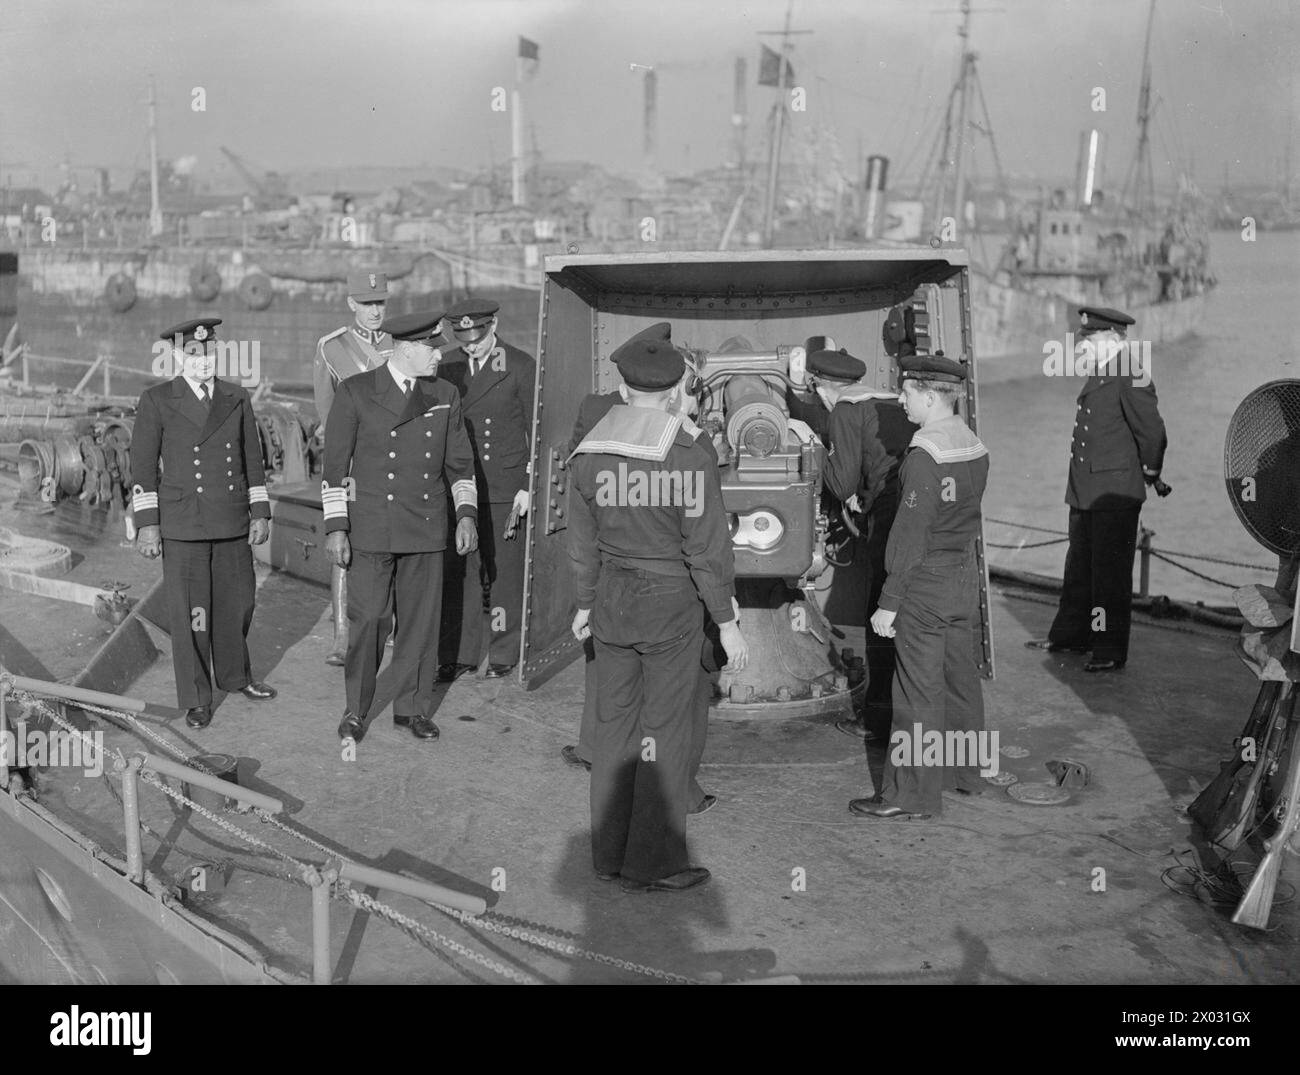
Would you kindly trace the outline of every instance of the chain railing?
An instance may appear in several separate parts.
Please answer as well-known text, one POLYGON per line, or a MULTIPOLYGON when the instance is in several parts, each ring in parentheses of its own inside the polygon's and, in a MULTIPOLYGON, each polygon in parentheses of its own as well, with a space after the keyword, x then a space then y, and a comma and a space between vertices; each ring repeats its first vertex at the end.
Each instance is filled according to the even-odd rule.
MULTIPOLYGON (((355 887, 359 884, 413 896, 469 929, 507 937, 562 957, 582 959, 673 984, 702 984, 688 977, 581 947, 572 942, 573 935, 554 927, 488 912, 485 900, 441 886, 366 866, 350 859, 282 819, 283 802, 224 780, 138 719, 147 708, 144 702, 66 685, 39 681, 0 672, 0 737, 8 730, 7 701, 13 698, 79 739, 86 749, 111 762, 122 783, 121 803, 126 851, 126 875, 135 885, 146 883, 140 832, 153 832, 140 818, 138 788, 141 782, 279 863, 281 868, 265 875, 309 888, 312 894, 313 936, 313 983, 328 984, 331 980, 329 906, 332 899, 374 915, 430 951, 445 950, 518 984, 538 984, 538 979, 440 933, 355 887), (68 720, 44 699, 57 698, 85 711, 98 713, 150 739, 179 762, 142 751, 128 755, 119 748, 109 752, 68 720), (295 856, 253 834, 162 778, 209 790, 250 810, 259 821, 324 855, 324 864, 295 856)), ((0 790, 9 788, 9 775, 6 760, 0 756, 0 790)))
MULTIPOLYGON (((1162 561, 1203 581, 1229 589, 1237 589, 1242 584, 1210 576, 1178 562, 1178 558, 1249 570, 1265 574, 1276 574, 1277 568, 1204 554, 1165 549, 1156 550, 1152 541, 1156 532, 1145 527, 1140 527, 1137 547, 1140 555, 1139 597, 1149 597, 1150 562, 1152 558, 1162 561)), ((985 522, 1031 532, 1061 535, 1053 539, 1036 542, 1000 543, 985 541, 989 548, 1015 551, 1044 547, 1069 542, 1068 532, 1019 522, 985 516, 985 522)))

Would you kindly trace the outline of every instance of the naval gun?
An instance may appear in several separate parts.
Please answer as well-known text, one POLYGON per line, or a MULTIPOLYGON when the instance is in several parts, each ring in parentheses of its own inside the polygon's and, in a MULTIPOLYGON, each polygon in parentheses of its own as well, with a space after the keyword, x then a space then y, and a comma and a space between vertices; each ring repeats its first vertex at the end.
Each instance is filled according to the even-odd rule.
MULTIPOLYGON (((897 376, 888 327, 905 308, 919 346, 968 356, 972 373, 961 406, 965 419, 975 427, 976 393, 966 254, 951 249, 894 248, 861 250, 562 255, 545 258, 540 310, 531 476, 532 509, 527 520, 527 559, 519 675, 524 687, 536 687, 583 652, 569 630, 575 610, 567 549, 568 444, 583 396, 614 391, 622 383, 611 353, 629 337, 659 320, 672 322, 672 339, 692 359, 696 420, 717 448, 723 501, 731 530, 741 628, 750 646, 750 666, 740 674, 722 673, 712 714, 716 718, 808 717, 846 711, 851 705, 850 679, 857 663, 841 646, 845 627, 866 627, 868 586, 866 554, 827 561, 829 522, 821 494, 825 449, 812 415, 819 405, 804 370, 807 351, 822 337, 836 340, 868 365, 864 385, 893 390, 897 376)), ((976 548, 982 576, 976 662, 991 676, 993 656, 987 597, 987 573, 981 540, 976 548)))

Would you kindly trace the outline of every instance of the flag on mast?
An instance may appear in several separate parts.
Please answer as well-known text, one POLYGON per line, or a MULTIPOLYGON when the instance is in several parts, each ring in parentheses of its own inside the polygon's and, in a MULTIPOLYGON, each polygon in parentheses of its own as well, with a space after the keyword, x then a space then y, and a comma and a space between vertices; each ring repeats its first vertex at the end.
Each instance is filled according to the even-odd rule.
POLYGON ((539 64, 539 47, 537 43, 520 35, 519 40, 517 59, 517 80, 522 82, 532 77, 535 73, 539 64))
MULTIPOLYGON (((765 45, 760 45, 761 50, 759 67, 758 80, 758 85, 775 87, 779 85, 782 60, 782 56, 765 45)), ((787 59, 784 64, 785 85, 790 86, 794 84, 795 78, 791 63, 787 59)))

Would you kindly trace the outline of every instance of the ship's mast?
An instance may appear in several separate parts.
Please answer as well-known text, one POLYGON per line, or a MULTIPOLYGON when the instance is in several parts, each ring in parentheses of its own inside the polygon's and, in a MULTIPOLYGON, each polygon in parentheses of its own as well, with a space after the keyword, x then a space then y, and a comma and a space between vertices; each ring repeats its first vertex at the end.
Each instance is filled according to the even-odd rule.
POLYGON ((163 233, 163 220, 159 191, 159 171, 156 112, 156 95, 154 81, 151 76, 149 84, 148 111, 149 125, 150 173, 150 194, 151 198, 149 224, 151 236, 156 237, 163 233))
POLYGON ((1151 74, 1150 51, 1152 31, 1156 0, 1150 1, 1144 48, 1144 57, 1138 107, 1138 137, 1135 185, 1135 207, 1140 219, 1154 206, 1154 179, 1150 157, 1149 130, 1151 115, 1151 74))
MULTIPOLYGON (((786 109, 787 73, 790 69, 788 58, 791 46, 788 39, 793 35, 812 32, 791 30, 793 0, 789 0, 784 27, 780 32, 781 42, 773 121, 773 133, 769 149, 769 168, 764 210, 764 220, 762 238, 764 248, 771 248, 773 244, 778 181, 786 109)), ((771 34, 776 32, 759 32, 763 34, 771 34)))

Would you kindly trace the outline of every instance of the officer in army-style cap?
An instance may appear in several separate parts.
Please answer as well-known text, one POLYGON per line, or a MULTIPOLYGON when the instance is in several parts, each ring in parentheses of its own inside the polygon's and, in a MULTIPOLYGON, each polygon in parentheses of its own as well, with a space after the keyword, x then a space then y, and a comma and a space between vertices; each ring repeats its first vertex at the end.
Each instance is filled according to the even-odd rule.
MULTIPOLYGON (((891 737, 908 744, 935 731, 947 743, 946 732, 984 731, 982 690, 974 654, 974 631, 978 609, 979 575, 975 546, 982 529, 981 504, 989 469, 988 451, 955 408, 968 379, 965 365, 938 354, 899 358, 900 404, 919 429, 913 436, 899 474, 900 502, 886 548, 886 578, 869 626, 877 635, 894 638, 897 656, 891 737)), ((852 800, 849 810, 856 815, 880 819, 923 818, 941 814, 944 788, 975 794, 983 788, 977 764, 957 767, 953 758, 943 758, 944 765, 912 764, 913 751, 901 752, 906 764, 895 764, 896 750, 889 749, 881 786, 875 797, 852 800)))
MULTIPOLYGON (((392 353, 392 337, 381 328, 389 295, 385 273, 361 270, 349 272, 347 279, 347 303, 354 316, 353 322, 329 333, 318 341, 313 366, 314 393, 319 425, 317 435, 323 437, 338 384, 348 377, 382 365, 392 353)), ((333 625, 333 646, 325 661, 329 664, 342 667, 348 645, 347 592, 347 573, 336 565, 331 572, 331 610, 333 625)))

